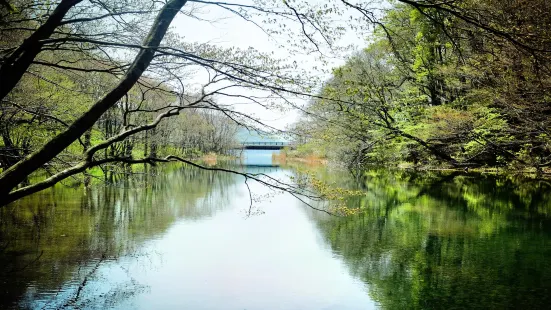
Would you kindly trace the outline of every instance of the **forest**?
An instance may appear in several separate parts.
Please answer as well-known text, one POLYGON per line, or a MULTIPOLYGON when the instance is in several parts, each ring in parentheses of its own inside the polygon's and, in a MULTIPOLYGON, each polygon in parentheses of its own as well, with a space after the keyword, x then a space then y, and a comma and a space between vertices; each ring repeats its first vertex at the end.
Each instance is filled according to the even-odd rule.
POLYGON ((344 65, 333 69, 331 77, 321 88, 318 98, 312 99, 301 121, 294 127, 305 136, 300 142, 308 142, 299 148, 298 153, 328 157, 355 169, 371 165, 453 167, 457 168, 502 167, 511 170, 528 170, 542 172, 551 165, 550 122, 550 64, 549 52, 551 15, 548 1, 485 1, 452 1, 438 4, 434 1, 394 1, 379 22, 379 26, 365 48, 349 58, 344 65))
POLYGON ((0 0, 0 309, 544 309, 551 303, 551 0, 0 0))
MULTIPOLYGON (((4 204, 49 187, 69 177, 84 175, 80 180, 87 180, 94 175, 93 169, 123 173, 133 164, 153 164, 170 161, 166 157, 194 159, 208 153, 225 154, 236 144, 235 136, 244 116, 216 100, 215 96, 233 95, 225 92, 240 83, 241 70, 260 70, 260 64, 267 62, 262 55, 244 55, 239 51, 224 50, 208 44, 187 43, 168 29, 171 21, 187 1, 170 1, 164 4, 147 1, 22 1, 5 2, 1 7, 0 38, 0 98, 0 130, 2 138, 0 144, 0 200, 4 204), (204 83, 192 77, 201 65, 208 77, 204 83), (161 40, 167 46, 160 52, 161 40), (238 66, 232 61, 242 58, 238 66)), ((193 13, 191 8, 185 14, 193 13)))
POLYGON ((551 161, 549 135, 550 5, 547 1, 458 0, 445 2, 424 0, 369 1, 354 3, 345 0, 314 3, 303 1, 254 1, 250 4, 201 1, 85 0, 12 0, 0 5, 0 166, 0 204, 6 204, 52 186, 68 178, 81 179, 96 168, 118 171, 137 164, 155 164, 172 161, 185 162, 209 152, 225 154, 237 143, 235 137, 240 128, 288 135, 296 143, 298 155, 315 154, 357 170, 372 165, 448 167, 458 168, 497 167, 545 172, 551 161), (218 9, 258 28, 288 54, 278 55, 250 47, 246 49, 186 40, 171 23, 179 17, 202 20, 201 10, 218 9), (239 106, 255 106, 270 111, 293 111, 302 117, 285 131, 277 128, 239 106), (338 43, 340 37, 351 32, 364 40, 359 51, 338 43), (328 59, 338 56, 347 60, 335 68, 328 59), (298 64, 315 62, 319 72, 298 64))

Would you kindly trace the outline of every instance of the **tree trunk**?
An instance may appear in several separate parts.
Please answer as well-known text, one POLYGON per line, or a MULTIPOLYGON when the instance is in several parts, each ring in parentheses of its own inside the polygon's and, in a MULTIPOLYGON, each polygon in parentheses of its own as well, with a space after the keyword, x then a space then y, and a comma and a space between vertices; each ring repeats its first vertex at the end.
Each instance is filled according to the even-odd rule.
POLYGON ((152 128, 151 133, 150 151, 149 153, 151 158, 152 157, 157 157, 157 142, 155 138, 156 130, 152 128))
POLYGON ((1 133, 2 138, 4 145, 4 147, 0 156, 0 163, 3 168, 7 169, 15 164, 21 157, 20 153, 13 143, 9 134, 9 132, 6 126, 2 126, 1 133))
POLYGON ((15 87, 41 50, 42 45, 39 41, 49 38, 53 33, 69 10, 83 0, 62 0, 54 10, 45 23, 41 26, 14 51, 8 58, 3 61, 3 65, 0 69, 0 101, 2 101, 15 87))
MULTIPOLYGON (((119 84, 70 125, 67 129, 53 138, 42 147, 5 171, 0 176, 0 206, 5 204, 8 199, 4 199, 9 193, 14 188, 28 176, 51 160, 75 141, 94 125, 94 124, 107 110, 118 102, 135 84, 150 64, 155 54, 156 50, 167 31, 172 21, 181 8, 182 8, 188 0, 172 0, 163 6, 142 45, 146 47, 140 50, 134 61, 119 84)), ((65 0, 61 4, 71 2, 71 0, 65 0)), ((78 0, 72 0, 74 3, 78 0)))

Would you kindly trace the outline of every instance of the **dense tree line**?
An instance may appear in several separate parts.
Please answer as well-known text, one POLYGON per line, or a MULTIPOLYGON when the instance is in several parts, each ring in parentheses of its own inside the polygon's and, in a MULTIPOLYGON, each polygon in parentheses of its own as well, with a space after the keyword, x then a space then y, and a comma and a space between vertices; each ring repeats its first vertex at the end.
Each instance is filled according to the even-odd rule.
POLYGON ((276 7, 264 10, 258 5, 224 4, 181 0, 159 1, 131 0, 65 0, 53 1, 31 0, 11 0, 0 6, 0 90, 1 145, 0 206, 49 187, 67 178, 86 173, 88 169, 110 165, 152 164, 171 161, 188 161, 181 155, 194 156, 202 152, 224 152, 232 146, 238 125, 250 128, 264 125, 249 114, 234 109, 234 103, 264 105, 266 100, 290 92, 300 93, 305 84, 298 81, 300 74, 291 68, 252 48, 246 50, 223 48, 206 43, 187 42, 169 27, 175 18, 201 19, 199 6, 211 5, 258 26, 251 18, 254 12, 262 17, 274 15, 280 16, 290 23, 298 21, 300 17, 276 7), (241 93, 235 89, 256 92, 254 96, 241 93))
POLYGON ((350 57, 345 65, 335 69, 330 80, 325 83, 318 99, 312 100, 301 123, 297 125, 309 139, 303 150, 329 156, 354 167, 375 163, 396 164, 407 162, 417 165, 446 164, 457 167, 502 166, 531 168, 540 171, 551 164, 549 88, 551 83, 549 50, 551 17, 548 1, 499 1, 485 0, 481 1, 396 1, 382 17, 374 38, 365 49, 350 57))
MULTIPOLYGON (((97 98, 97 88, 110 83, 104 73, 92 74, 60 74, 54 70, 40 70, 40 76, 31 76, 18 86, 15 93, 8 98, 0 113, 1 132, 0 157, 0 167, 7 169, 27 155, 66 126, 88 104, 97 98), (70 87, 82 88, 78 95, 66 90, 70 87)), ((103 157, 126 156, 165 156, 170 153, 190 157, 195 157, 209 152, 226 153, 235 145, 235 133, 239 126, 228 119, 219 111, 196 108, 188 108, 170 122, 161 123, 153 129, 136 134, 119 145, 112 145, 104 149, 103 157)), ((143 80, 144 88, 139 87, 132 91, 119 103, 107 110, 92 127, 81 138, 78 144, 73 145, 62 152, 65 161, 75 162, 82 153, 92 145, 115 136, 127 127, 137 123, 154 121, 155 111, 177 103, 178 99, 170 88, 158 89, 151 89, 157 82, 150 80, 143 80)))
POLYGON ((309 1, 252 0, 248 3, 195 0, 148 1, 144 0, 7 0, 0 5, 0 122, 2 170, 0 177, 0 206, 49 187, 65 179, 105 165, 152 164, 183 160, 181 154, 225 150, 234 127, 225 125, 232 123, 254 129, 274 130, 250 113, 235 109, 235 105, 247 104, 282 110, 298 109, 307 113, 308 119, 300 126, 309 129, 303 134, 314 143, 328 144, 336 156, 354 165, 370 162, 408 161, 420 164, 435 159, 457 166, 501 165, 514 164, 542 169, 551 163, 548 141, 549 27, 550 19, 546 1, 398 0, 386 4, 381 1, 358 1, 336 0, 318 3, 309 1), (170 27, 174 19, 203 20, 201 8, 213 8, 240 19, 264 33, 288 54, 278 58, 272 54, 250 49, 228 48, 202 42, 189 42, 170 27), (290 58, 298 53, 327 66, 327 59, 348 52, 337 43, 347 29, 371 38, 369 46, 335 71, 333 78, 320 89, 317 77, 296 64, 305 58, 290 58), (313 103, 306 109, 295 99, 309 99, 313 103))

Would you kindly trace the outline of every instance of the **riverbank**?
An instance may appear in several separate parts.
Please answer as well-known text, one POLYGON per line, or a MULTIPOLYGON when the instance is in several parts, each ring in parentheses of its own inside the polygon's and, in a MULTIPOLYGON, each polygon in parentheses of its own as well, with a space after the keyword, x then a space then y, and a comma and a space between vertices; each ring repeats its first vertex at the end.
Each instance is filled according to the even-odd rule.
POLYGON ((483 167, 469 168, 461 167, 428 165, 420 165, 416 166, 410 163, 402 163, 395 166, 399 169, 422 171, 444 171, 461 172, 484 173, 500 175, 519 175, 539 177, 547 178, 551 178, 551 168, 544 168, 540 171, 538 171, 532 167, 529 168, 525 167, 483 167))
POLYGON ((238 159, 238 157, 230 155, 227 155, 219 154, 211 152, 211 153, 204 154, 198 157, 194 158, 191 159, 193 160, 197 160, 203 162, 207 165, 209 166, 213 166, 217 164, 219 160, 220 161, 226 161, 238 159))
POLYGON ((286 152, 282 152, 278 154, 276 153, 272 154, 272 161, 284 164, 291 163, 298 163, 307 165, 312 166, 322 165, 326 165, 330 162, 325 158, 319 157, 314 155, 298 156, 289 156, 286 152))
MULTIPOLYGON (((403 170, 430 171, 445 171, 471 173, 483 173, 499 175, 520 175, 539 178, 551 178, 551 168, 544 168, 538 172, 534 167, 475 167, 455 167, 447 165, 414 165, 413 163, 403 162, 395 165, 386 165, 387 168, 403 170)), ((310 166, 325 166, 329 165, 334 166, 343 166, 344 163, 335 162, 321 156, 313 155, 297 154, 286 152, 282 152, 278 154, 274 153, 272 156, 273 161, 284 165, 286 164, 293 163, 302 164, 310 166)), ((363 166, 362 169, 368 169, 374 167, 380 167, 381 165, 372 164, 374 165, 363 166)))

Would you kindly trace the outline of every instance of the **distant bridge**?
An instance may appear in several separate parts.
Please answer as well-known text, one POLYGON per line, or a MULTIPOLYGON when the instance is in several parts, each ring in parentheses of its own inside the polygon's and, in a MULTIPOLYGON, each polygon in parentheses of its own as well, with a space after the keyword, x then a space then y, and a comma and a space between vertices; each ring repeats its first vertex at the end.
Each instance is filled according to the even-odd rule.
POLYGON ((243 142, 236 146, 236 149, 241 149, 262 150, 278 150, 282 149, 286 147, 291 147, 291 145, 287 142, 275 142, 263 141, 261 142, 243 142))

